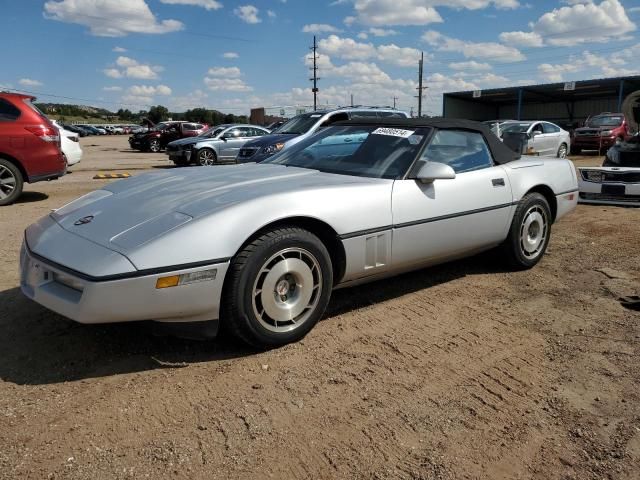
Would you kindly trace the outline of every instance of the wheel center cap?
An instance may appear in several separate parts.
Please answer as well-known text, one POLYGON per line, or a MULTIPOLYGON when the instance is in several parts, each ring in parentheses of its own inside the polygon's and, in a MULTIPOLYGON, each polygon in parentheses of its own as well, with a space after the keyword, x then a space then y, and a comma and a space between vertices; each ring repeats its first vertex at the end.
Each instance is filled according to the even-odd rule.
POLYGON ((290 285, 288 281, 286 280, 281 280, 281 281, 277 283, 275 290, 278 295, 283 296, 289 293, 290 285))

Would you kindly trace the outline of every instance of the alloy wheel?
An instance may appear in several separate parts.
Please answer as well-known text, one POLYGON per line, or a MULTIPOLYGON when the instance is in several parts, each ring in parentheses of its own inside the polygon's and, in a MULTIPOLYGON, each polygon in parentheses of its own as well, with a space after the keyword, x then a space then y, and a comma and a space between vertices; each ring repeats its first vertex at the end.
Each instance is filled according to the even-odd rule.
POLYGON ((318 261, 315 256, 307 250, 300 248, 287 248, 276 253, 265 262, 259 271, 252 290, 252 306, 256 318, 264 328, 273 332, 280 333, 289 332, 300 327, 313 313, 322 293, 322 272, 318 261))
POLYGON ((200 166, 213 166, 216 162, 216 158, 215 154, 212 150, 208 149, 202 149, 198 154, 198 158, 200 166))
POLYGON ((561 158, 566 158, 567 156, 567 149, 566 145, 562 144, 559 148, 558 153, 558 157, 561 158))
POLYGON ((154 153, 156 153, 160 151, 160 145, 158 140, 152 140, 149 145, 149 150, 154 153))
POLYGON ((17 180, 12 171, 6 167, 0 164, 0 200, 8 198, 14 191, 17 184, 17 180))

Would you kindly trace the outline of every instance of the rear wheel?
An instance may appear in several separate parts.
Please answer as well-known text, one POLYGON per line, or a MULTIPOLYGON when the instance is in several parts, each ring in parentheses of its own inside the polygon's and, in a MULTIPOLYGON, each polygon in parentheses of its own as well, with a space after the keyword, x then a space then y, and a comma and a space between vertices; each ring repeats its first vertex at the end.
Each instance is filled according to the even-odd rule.
POLYGON ((199 165, 204 166, 211 166, 217 164, 217 156, 214 150, 207 148, 203 148, 198 151, 197 156, 197 160, 199 165))
POLYGON ((529 269, 538 263, 544 254, 549 243, 551 232, 551 211, 547 201, 543 195, 534 192, 526 195, 519 203, 513 218, 508 237, 502 246, 506 258, 510 265, 518 269, 529 269))
POLYGON ((223 303, 223 321, 233 334, 250 345, 263 348, 276 347, 302 339, 316 324, 324 312, 329 301, 333 282, 332 267, 328 250, 317 237, 306 230, 294 227, 284 227, 267 231, 243 248, 232 261, 226 282, 223 303))
POLYGON ((565 158, 567 157, 568 149, 566 144, 564 143, 562 143, 559 148, 557 152, 557 157, 560 158, 565 158))
POLYGON ((23 187, 23 180, 22 175, 16 166, 12 163, 5 159, 0 158, 0 206, 12 204, 21 195, 23 187))

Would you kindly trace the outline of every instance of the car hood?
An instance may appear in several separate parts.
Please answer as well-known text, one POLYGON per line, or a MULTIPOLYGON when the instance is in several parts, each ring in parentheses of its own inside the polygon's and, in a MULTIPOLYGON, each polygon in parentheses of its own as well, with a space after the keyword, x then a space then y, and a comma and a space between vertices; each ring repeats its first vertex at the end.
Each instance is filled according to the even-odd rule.
POLYGON ((51 217, 65 230, 100 245, 127 255, 149 241, 190 222, 266 197, 310 190, 326 187, 368 185, 386 181, 382 180, 324 173, 309 169, 267 164, 246 164, 225 166, 187 168, 143 174, 110 184, 51 213, 51 217))
POLYGON ((180 146, 191 145, 200 142, 200 141, 211 140, 211 138, 207 137, 203 137, 197 136, 195 137, 189 137, 173 141, 168 144, 171 146, 180 146))
POLYGON ((300 135, 294 134, 268 134, 255 139, 245 143, 243 147, 264 147, 278 143, 284 143, 295 138, 300 135))

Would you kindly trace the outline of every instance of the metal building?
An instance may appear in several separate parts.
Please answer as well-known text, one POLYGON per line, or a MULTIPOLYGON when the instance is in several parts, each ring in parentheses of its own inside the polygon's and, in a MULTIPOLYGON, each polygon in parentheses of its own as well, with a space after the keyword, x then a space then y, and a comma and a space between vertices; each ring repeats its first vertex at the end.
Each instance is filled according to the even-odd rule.
POLYGON ((526 86, 446 93, 443 97, 443 116, 447 118, 463 118, 481 121, 499 119, 530 120, 546 120, 565 125, 580 122, 592 115, 604 112, 621 112, 623 102, 626 96, 635 91, 640 90, 640 75, 621 77, 526 86))

